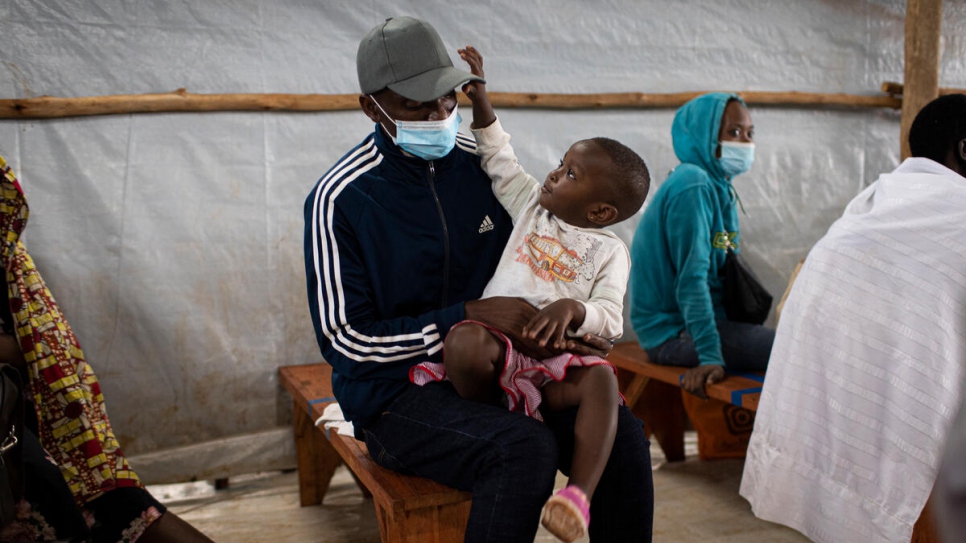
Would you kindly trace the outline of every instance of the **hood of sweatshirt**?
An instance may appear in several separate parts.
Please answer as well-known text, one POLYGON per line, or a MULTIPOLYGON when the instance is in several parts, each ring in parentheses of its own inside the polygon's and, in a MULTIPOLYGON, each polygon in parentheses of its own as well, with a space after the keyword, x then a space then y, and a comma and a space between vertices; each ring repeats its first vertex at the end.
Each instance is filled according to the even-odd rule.
POLYGON ((719 143, 718 139, 723 112, 729 100, 737 100, 744 105, 743 101, 738 95, 729 93, 709 93, 693 99, 678 109, 674 118, 671 131, 674 151, 679 160, 685 164, 692 164, 706 171, 715 182, 730 185, 720 162, 715 156, 719 143))

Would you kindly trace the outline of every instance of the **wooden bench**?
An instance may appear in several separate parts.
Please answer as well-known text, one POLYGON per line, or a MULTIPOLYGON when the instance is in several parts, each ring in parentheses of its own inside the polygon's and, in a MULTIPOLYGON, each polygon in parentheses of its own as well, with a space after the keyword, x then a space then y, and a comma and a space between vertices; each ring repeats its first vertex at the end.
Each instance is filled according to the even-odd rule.
MULTIPOLYGON (((625 401, 635 414, 644 421, 646 434, 655 436, 668 461, 684 461, 684 435, 686 423, 686 416, 681 397, 681 380, 688 367, 664 366, 652 363, 643 349, 635 342, 620 342, 614 346, 607 359, 617 367, 625 401)), ((722 381, 706 387, 708 397, 724 401, 753 411, 757 410, 764 377, 763 373, 727 374, 722 381)))
POLYGON ((382 543, 462 543, 471 503, 471 495, 422 478, 397 473, 377 465, 370 457, 364 443, 314 425, 327 405, 335 402, 331 386, 332 368, 327 364, 279 367, 279 383, 292 395, 294 402, 294 429, 297 458, 300 501, 302 506, 321 504, 336 468, 344 461, 365 494, 373 499, 382 543))

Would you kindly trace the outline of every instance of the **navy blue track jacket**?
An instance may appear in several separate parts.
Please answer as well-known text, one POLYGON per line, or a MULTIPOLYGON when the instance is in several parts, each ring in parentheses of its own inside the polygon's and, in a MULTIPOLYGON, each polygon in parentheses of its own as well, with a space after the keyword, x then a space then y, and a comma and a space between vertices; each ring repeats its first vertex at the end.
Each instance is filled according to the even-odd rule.
POLYGON ((464 318, 464 301, 478 299, 497 265, 512 228, 512 221, 492 192, 491 181, 482 170, 473 139, 459 133, 456 147, 446 156, 432 162, 404 155, 377 125, 375 132, 336 163, 318 182, 306 199, 304 248, 309 307, 322 356, 333 368, 333 390, 347 420, 353 421, 357 433, 380 414, 390 401, 407 386, 409 369, 420 361, 442 361, 442 341, 451 326, 464 318))

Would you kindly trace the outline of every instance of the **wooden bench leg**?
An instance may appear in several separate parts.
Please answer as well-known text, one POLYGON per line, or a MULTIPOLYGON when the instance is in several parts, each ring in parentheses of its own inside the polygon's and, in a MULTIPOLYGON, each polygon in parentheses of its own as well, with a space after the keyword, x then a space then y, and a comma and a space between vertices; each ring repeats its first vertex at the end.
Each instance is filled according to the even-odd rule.
POLYGON ((356 474, 350 469, 349 472, 354 480, 357 486, 360 490, 365 498, 369 499, 374 498, 372 494, 365 486, 356 474))
POLYGON ((634 406, 642 395, 646 386, 650 379, 644 375, 634 374, 630 381, 622 392, 627 405, 634 406))
POLYGON ((342 462, 338 453, 315 426, 314 421, 308 415, 303 406, 295 402, 293 413, 293 422, 297 459, 300 502, 301 506, 316 505, 321 503, 328 489, 332 477, 336 469, 342 462))
POLYGON ((686 415, 681 397, 681 388, 653 379, 647 382, 637 402, 633 405, 632 410, 636 416, 644 421, 645 433, 649 436, 653 435, 657 440, 668 462, 685 460, 684 443, 684 435, 686 420, 686 415))
POLYGON ((376 503, 376 510, 382 543, 463 543, 471 502, 461 502, 406 511, 394 517, 376 503))
POLYGON ((471 507, 471 502, 466 502, 451 504, 439 507, 439 519, 437 523, 440 543, 463 543, 471 507))

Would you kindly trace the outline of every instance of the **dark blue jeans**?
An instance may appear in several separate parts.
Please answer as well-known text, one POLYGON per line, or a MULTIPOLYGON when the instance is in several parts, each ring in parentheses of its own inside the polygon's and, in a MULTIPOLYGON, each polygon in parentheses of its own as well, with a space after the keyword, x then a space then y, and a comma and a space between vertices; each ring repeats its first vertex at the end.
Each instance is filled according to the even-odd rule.
MULTIPOLYGON (((774 330, 763 326, 720 319, 715 322, 721 341, 722 352, 726 369, 733 372, 766 370, 775 335, 774 330)), ((692 337, 685 329, 679 335, 654 348, 646 350, 651 362, 663 365, 694 367, 699 365, 698 355, 692 337)))
MULTIPOLYGON (((576 409, 555 413, 545 413, 543 422, 497 407, 470 401, 460 397, 447 381, 420 386, 413 385, 391 403, 381 417, 364 429, 365 441, 374 460, 384 467, 429 478, 451 487, 472 492, 473 499, 464 542, 532 543, 537 532, 541 509, 552 492, 558 468, 567 474, 573 449, 576 409)), ((627 408, 621 406, 613 451, 591 503, 590 540, 596 542, 651 542, 653 512, 653 489, 649 448, 641 423, 627 408)))

